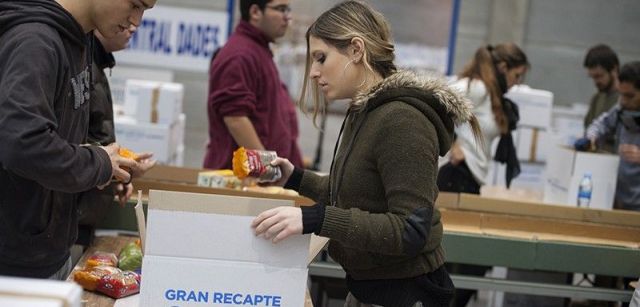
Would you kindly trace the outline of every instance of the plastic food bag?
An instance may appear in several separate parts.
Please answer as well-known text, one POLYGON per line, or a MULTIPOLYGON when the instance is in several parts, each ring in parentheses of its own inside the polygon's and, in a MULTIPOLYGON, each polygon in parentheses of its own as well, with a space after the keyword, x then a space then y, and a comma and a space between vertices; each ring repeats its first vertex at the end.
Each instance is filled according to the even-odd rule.
POLYGON ((83 287, 83 289, 91 291, 95 291, 101 278, 104 276, 121 272, 121 270, 115 267, 109 266, 98 266, 90 268, 85 268, 84 270, 76 271, 74 273, 74 281, 83 287))
POLYGON ((115 254, 111 253, 103 252, 96 252, 87 259, 86 263, 85 268, 90 268, 98 266, 110 266, 117 267, 118 263, 118 259, 115 254))
POLYGON ((279 166, 273 166, 269 163, 278 157, 276 151, 254 150, 247 149, 241 147, 234 152, 232 162, 234 174, 239 178, 242 179, 246 177, 254 177, 258 179, 258 182, 273 182, 279 180, 282 176, 281 170, 279 166))
POLYGON ((124 247, 121 251, 119 257, 118 267, 123 270, 128 271, 136 271, 141 267, 143 254, 140 246, 133 242, 131 242, 124 247))
POLYGON ((137 273, 129 271, 121 271, 113 274, 103 276, 99 281, 96 290, 101 293, 105 294, 110 297, 117 299, 137 293, 140 291, 140 277, 137 273))

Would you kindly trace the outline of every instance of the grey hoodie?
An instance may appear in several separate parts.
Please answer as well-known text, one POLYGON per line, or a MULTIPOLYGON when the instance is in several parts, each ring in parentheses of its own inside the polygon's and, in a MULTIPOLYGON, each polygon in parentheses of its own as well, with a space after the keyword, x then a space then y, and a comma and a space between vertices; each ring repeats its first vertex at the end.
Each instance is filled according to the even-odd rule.
MULTIPOLYGON (((640 127, 632 121, 626 122, 624 112, 619 104, 618 104, 595 119, 587 129, 586 135, 588 138, 597 139, 599 143, 606 139, 615 136, 616 143, 614 147, 617 153, 619 144, 630 144, 640 146, 640 127)), ((618 173, 616 192, 616 201, 621 203, 625 209, 640 211, 640 164, 627 161, 621 156, 618 173)))

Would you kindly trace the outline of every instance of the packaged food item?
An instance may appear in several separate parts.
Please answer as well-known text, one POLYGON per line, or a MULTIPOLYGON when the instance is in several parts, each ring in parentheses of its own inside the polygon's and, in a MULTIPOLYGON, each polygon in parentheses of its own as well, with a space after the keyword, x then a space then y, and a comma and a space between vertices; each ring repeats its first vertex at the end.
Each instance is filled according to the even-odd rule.
POLYGON ((118 267, 123 270, 128 271, 136 271, 141 267, 142 261, 143 256, 142 251, 140 246, 133 242, 131 242, 124 247, 121 251, 119 257, 118 267))
POLYGON ((117 267, 118 263, 118 259, 114 253, 100 252, 96 252, 87 259, 85 267, 90 268, 98 266, 110 266, 117 267))
POLYGON ((198 173, 198 180, 197 182, 198 186, 211 187, 237 189, 241 189, 242 185, 242 181, 234 175, 233 171, 225 169, 223 170, 203 171, 198 173))
POLYGON ((258 182, 273 182, 279 180, 282 176, 281 170, 279 166, 273 166, 269 163, 278 157, 275 151, 255 150, 247 149, 241 147, 234 152, 232 162, 234 175, 243 180, 246 177, 253 177, 257 178, 258 182))
POLYGON ((140 290, 140 275, 134 272, 128 271, 121 271, 116 273, 103 276, 98 282, 96 289, 97 291, 115 299, 117 299, 138 293, 140 290))
POLYGON ((83 270, 73 272, 74 281, 80 285, 86 290, 95 291, 101 278, 104 276, 121 272, 121 270, 115 267, 109 266, 98 266, 90 268, 86 268, 83 270))
POLYGON ((124 147, 120 147, 118 154, 122 157, 131 159, 136 160, 138 159, 138 155, 129 149, 128 149, 124 147))

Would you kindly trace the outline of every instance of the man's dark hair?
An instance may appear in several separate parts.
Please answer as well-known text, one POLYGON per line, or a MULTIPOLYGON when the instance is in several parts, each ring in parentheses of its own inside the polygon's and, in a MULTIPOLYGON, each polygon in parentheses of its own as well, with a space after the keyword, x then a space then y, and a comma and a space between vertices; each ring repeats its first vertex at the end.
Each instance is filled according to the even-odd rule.
POLYGON ((249 21, 250 16, 249 11, 251 6, 255 4, 262 10, 264 10, 266 6, 267 3, 271 2, 271 0, 240 0, 240 7, 241 19, 245 21, 249 21))
POLYGON ((609 72, 619 68, 619 62, 617 54, 607 45, 603 44, 599 44, 591 48, 590 48, 584 60, 584 64, 583 64, 585 68, 595 68, 598 66, 600 66, 609 72))
POLYGON ((640 89, 640 61, 633 61, 635 62, 630 62, 626 64, 621 68, 619 76, 619 82, 624 82, 633 84, 636 89, 640 89))

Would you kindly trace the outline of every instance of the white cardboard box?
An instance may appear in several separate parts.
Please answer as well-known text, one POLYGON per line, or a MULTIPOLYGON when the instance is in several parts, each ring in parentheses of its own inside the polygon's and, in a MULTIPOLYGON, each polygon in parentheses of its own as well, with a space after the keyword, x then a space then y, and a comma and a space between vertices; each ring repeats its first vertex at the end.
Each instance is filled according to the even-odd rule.
POLYGON ((553 93, 548 91, 529 88, 527 85, 519 85, 512 88, 504 95, 518 105, 519 109, 520 121, 518 122, 518 126, 548 130, 551 126, 551 118, 553 102, 553 93))
POLYGON ((172 83, 130 79, 126 81, 124 111, 126 116, 134 117, 138 122, 145 123, 172 124, 179 119, 182 109, 184 90, 183 85, 178 83, 172 83))
POLYGON ((124 102, 126 83, 127 79, 149 80, 165 82, 173 82, 174 78, 174 72, 170 70, 155 69, 134 67, 129 67, 119 64, 115 67, 105 69, 105 73, 108 79, 114 105, 123 106, 124 102))
POLYGON ((309 248, 309 236, 294 236, 277 244, 254 235, 249 225, 256 215, 267 209, 279 206, 294 206, 293 201, 160 191, 152 190, 150 194, 144 259, 142 268, 143 274, 140 297, 141 306, 215 306, 238 305, 265 306, 304 306, 309 248))
POLYGON ((8 277, 0 276, 0 306, 25 307, 37 306, 46 307, 81 307, 82 288, 74 282, 68 282, 49 280, 22 278, 8 277))
POLYGON ((546 161, 548 147, 547 144, 551 141, 546 131, 535 128, 529 128, 521 127, 516 130, 515 136, 515 145, 518 159, 521 161, 532 162, 542 162, 546 161))
POLYGON ((579 183, 585 173, 590 172, 592 175, 592 195, 589 207, 600 209, 612 209, 615 196, 619 159, 617 155, 597 153, 578 152, 568 147, 562 146, 556 146, 552 148, 547 160, 546 177, 544 197, 544 203, 550 203, 563 204, 571 206, 577 206, 577 196, 579 183))
POLYGON ((116 139, 117 143, 136 152, 154 152, 154 159, 163 164, 169 164, 175 161, 175 157, 179 149, 183 144, 178 142, 184 139, 184 131, 179 121, 169 125, 163 124, 140 123, 130 118, 124 117, 115 117, 114 122, 116 139))

